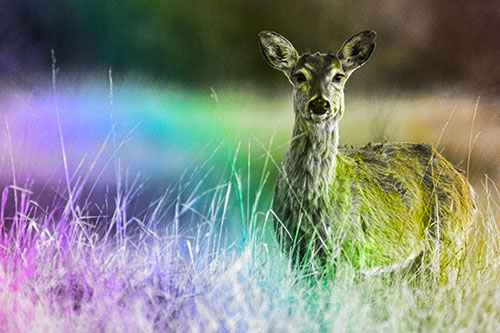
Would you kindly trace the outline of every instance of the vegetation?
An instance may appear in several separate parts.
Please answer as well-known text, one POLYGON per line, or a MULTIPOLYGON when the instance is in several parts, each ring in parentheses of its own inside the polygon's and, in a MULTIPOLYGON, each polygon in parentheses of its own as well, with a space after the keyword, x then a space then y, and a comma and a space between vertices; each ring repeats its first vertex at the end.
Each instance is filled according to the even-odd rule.
POLYGON ((0 328, 4 331, 96 331, 200 331, 240 330, 295 331, 387 331, 470 330, 490 331, 499 326, 500 302, 498 260, 499 233, 496 223, 498 208, 488 181, 487 207, 482 211, 470 239, 466 262, 460 270, 452 272, 446 284, 437 286, 432 280, 409 275, 379 276, 361 276, 351 266, 341 266, 332 277, 295 268, 279 248, 270 226, 271 211, 256 209, 267 174, 263 169, 258 191, 250 191, 244 181, 247 177, 236 162, 229 165, 227 172, 216 186, 203 189, 206 181, 203 170, 195 172, 173 191, 168 191, 139 215, 131 212, 130 205, 144 183, 122 184, 114 199, 116 206, 109 215, 91 216, 87 212, 95 202, 83 200, 83 184, 74 177, 69 189, 58 188, 53 207, 42 208, 32 199, 34 195, 29 189, 13 185, 4 187, 1 198, 0 328), (16 213, 8 216, 6 206, 14 204, 16 213))
MULTIPOLYGON (((115 86, 112 113, 117 127, 102 126, 109 120, 108 93, 98 98, 84 85, 82 95, 71 95, 61 86, 57 93, 67 164, 50 157, 62 155, 58 136, 47 137, 43 126, 56 132, 53 106, 37 102, 25 112, 23 104, 7 103, 7 123, 1 148, 2 186, 0 190, 0 331, 210 331, 364 331, 496 330, 500 317, 498 257, 500 237, 497 225, 500 199, 494 182, 486 176, 475 182, 481 201, 479 216, 469 240, 467 255, 460 269, 451 271, 446 284, 438 285, 425 277, 400 274, 389 276, 364 276, 348 265, 339 266, 333 275, 292 265, 287 253, 280 250, 281 238, 271 229, 270 190, 292 125, 265 111, 271 107, 283 111, 281 119, 290 119, 288 98, 267 100, 266 96, 214 89, 213 108, 218 127, 206 129, 199 138, 192 137, 198 111, 208 106, 190 93, 153 88, 147 91, 123 85, 115 86), (169 151, 184 150, 201 156, 202 162, 183 174, 176 174, 175 161, 152 158, 165 149, 169 151), (99 138, 113 127, 116 139, 103 137, 102 146, 96 148, 88 133, 82 140, 81 131, 89 129, 94 138, 99 138), (144 158, 141 166, 150 172, 150 180, 133 176, 135 158, 144 158), (225 144, 207 143, 210 133, 220 133, 221 129, 227 130, 225 144), (274 143, 266 145, 271 119, 278 122, 274 143), (160 179, 147 163, 149 159, 164 168, 160 179), (141 123, 130 138, 125 120, 141 123), (191 125, 173 131, 166 125, 182 124, 180 118, 191 125), (81 150, 92 153, 76 164, 74 159, 81 150), (44 170, 43 165, 54 160, 61 165, 49 165, 53 170, 44 170), (152 197, 151 190, 164 185, 160 194, 152 197), (37 163, 30 166, 26 161, 32 153, 37 163), (155 146, 156 142, 170 142, 169 146, 155 146), (98 109, 92 99, 106 105, 98 109), (23 126, 32 126, 37 131, 26 131, 23 126), (244 142, 237 150, 238 138, 244 142)), ((403 134, 416 135, 415 130, 404 131, 400 128, 412 128, 446 149, 444 153, 467 164, 467 156, 459 152, 472 136, 473 148, 469 174, 495 169, 494 162, 475 164, 495 148, 489 137, 495 132, 488 126, 488 104, 479 105, 471 135, 449 135, 470 127, 475 101, 432 97, 372 99, 366 96, 353 98, 341 130, 345 141, 358 145, 368 138, 385 137, 400 141, 403 134), (381 122, 389 105, 401 111, 391 121, 381 122), (420 107, 418 121, 411 118, 420 107)))

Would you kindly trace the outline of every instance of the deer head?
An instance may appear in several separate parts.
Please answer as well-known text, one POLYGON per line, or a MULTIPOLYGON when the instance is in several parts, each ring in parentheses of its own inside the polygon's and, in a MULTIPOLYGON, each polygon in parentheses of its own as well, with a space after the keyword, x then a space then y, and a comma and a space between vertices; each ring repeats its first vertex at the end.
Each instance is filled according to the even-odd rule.
POLYGON ((287 39, 275 32, 269 31, 264 31, 259 34, 259 40, 262 52, 268 63, 274 68, 283 72, 289 80, 293 87, 293 102, 297 120, 311 127, 329 122, 337 123, 343 114, 344 106, 344 86, 350 75, 367 61, 374 49, 376 35, 375 31, 364 31, 353 36, 344 43, 337 53, 319 53, 299 55, 295 48, 287 39))

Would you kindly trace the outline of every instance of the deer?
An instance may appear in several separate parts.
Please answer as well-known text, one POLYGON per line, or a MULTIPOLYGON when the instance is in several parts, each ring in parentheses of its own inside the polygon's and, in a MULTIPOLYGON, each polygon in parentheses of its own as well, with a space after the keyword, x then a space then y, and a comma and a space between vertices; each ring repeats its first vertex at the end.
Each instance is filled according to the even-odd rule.
POLYGON ((308 263, 316 270, 343 262, 366 274, 378 274, 397 271, 410 266, 415 273, 428 263, 432 273, 439 275, 445 268, 454 267, 464 258, 468 234, 476 212, 475 193, 462 171, 452 165, 432 144, 399 142, 370 143, 363 147, 339 146, 339 123, 344 113, 344 87, 353 72, 367 62, 375 48, 376 32, 368 30, 354 35, 343 43, 337 52, 299 54, 290 41, 274 31, 263 31, 258 34, 260 48, 265 59, 271 67, 284 73, 293 88, 293 107, 295 122, 289 147, 279 167, 273 198, 274 226, 280 237, 282 246, 295 258, 294 262, 308 263))

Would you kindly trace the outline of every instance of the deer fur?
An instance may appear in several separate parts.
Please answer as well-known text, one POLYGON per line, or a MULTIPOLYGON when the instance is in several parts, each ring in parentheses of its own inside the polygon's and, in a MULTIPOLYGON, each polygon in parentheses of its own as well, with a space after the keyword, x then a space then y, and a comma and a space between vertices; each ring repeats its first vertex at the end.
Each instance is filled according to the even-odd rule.
POLYGON ((431 145, 419 143, 394 143, 370 144, 364 147, 339 147, 339 122, 344 113, 344 85, 352 73, 366 62, 374 50, 376 33, 372 31, 364 31, 348 39, 337 53, 299 54, 287 39, 271 30, 259 33, 260 46, 265 59, 274 68, 283 72, 293 86, 293 99, 295 123, 289 149, 282 162, 275 188, 273 207, 276 215, 275 228, 282 235, 285 247, 300 260, 310 261, 314 266, 334 264, 340 260, 348 262, 358 269, 371 272, 381 267, 397 267, 399 263, 406 263, 414 259, 420 263, 429 262, 434 258, 439 271, 445 266, 454 267, 463 256, 467 235, 475 210, 472 189, 466 178, 431 145))

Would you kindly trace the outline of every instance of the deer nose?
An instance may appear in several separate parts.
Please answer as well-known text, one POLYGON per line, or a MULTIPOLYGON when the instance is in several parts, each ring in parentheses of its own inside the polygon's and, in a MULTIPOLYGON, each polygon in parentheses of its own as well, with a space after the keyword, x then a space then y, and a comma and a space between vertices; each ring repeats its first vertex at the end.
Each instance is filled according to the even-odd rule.
POLYGON ((317 115, 322 115, 329 111, 330 107, 330 103, 326 100, 322 98, 319 97, 314 99, 309 102, 309 108, 312 112, 313 113, 317 115))

